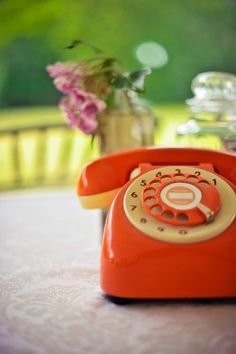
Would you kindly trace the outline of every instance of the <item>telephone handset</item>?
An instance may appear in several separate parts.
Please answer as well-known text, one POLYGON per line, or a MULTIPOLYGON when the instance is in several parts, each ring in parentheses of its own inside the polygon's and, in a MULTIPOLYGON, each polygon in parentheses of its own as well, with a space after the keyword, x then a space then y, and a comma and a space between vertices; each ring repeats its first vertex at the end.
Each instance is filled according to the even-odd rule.
POLYGON ((88 165, 83 171, 78 183, 78 193, 82 206, 90 208, 95 207, 107 207, 111 204, 104 230, 101 263, 101 284, 104 291, 111 296, 131 298, 186 297, 213 297, 236 296, 236 224, 235 220, 236 210, 236 155, 204 149, 184 148, 144 148, 119 153, 107 156, 88 165), (178 278, 179 284, 175 284, 178 278))

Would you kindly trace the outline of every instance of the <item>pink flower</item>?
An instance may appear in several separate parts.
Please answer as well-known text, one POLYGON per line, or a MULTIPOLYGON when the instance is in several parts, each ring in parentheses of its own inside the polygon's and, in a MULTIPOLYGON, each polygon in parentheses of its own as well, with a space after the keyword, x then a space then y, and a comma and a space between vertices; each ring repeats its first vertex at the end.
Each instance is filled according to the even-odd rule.
POLYGON ((54 84, 58 90, 66 95, 64 98, 62 98, 59 105, 66 117, 70 125, 82 131, 87 134, 91 134, 97 129, 97 114, 101 113, 105 109, 106 105, 104 101, 98 99, 96 95, 92 93, 84 91, 85 84, 84 79, 86 75, 83 68, 77 64, 73 63, 69 63, 65 64, 61 63, 55 63, 57 64, 47 66, 47 70, 49 74, 53 79, 54 84))
MULTIPOLYGON (((86 99, 88 99, 88 96, 89 94, 83 91, 76 87, 77 88, 73 88, 70 93, 71 93, 71 97, 73 98, 74 102, 77 106, 80 106, 86 102, 86 99)), ((94 97, 95 98, 96 96, 92 94, 94 97)))
POLYGON ((59 91, 65 94, 69 93, 73 88, 76 83, 76 79, 70 76, 67 76, 63 77, 58 77, 53 80, 54 84, 58 91, 59 91))
POLYGON ((95 130, 97 126, 97 122, 96 118, 98 113, 100 113, 104 110, 106 106, 104 102, 98 99, 96 95, 82 91, 75 87, 66 97, 61 100, 60 104, 60 108, 63 110, 70 125, 76 128, 81 130, 87 134, 92 134, 95 130))
POLYGON ((97 121, 94 119, 88 119, 82 116, 81 116, 79 121, 78 124, 78 128, 82 131, 87 134, 91 134, 96 130, 97 126, 97 121))
POLYGON ((79 87, 83 87, 83 84, 81 78, 83 75, 81 68, 77 65, 68 63, 69 64, 57 63, 56 64, 47 66, 47 70, 50 76, 54 79, 53 81, 56 88, 61 92, 66 94, 70 92, 73 88, 79 87))
POLYGON ((48 65, 46 69, 50 77, 55 78, 60 76, 64 76, 69 74, 71 73, 72 65, 64 64, 59 62, 57 63, 52 65, 48 65))
POLYGON ((76 124, 77 118, 76 112, 72 105, 71 104, 68 97, 63 97, 59 103, 59 106, 61 110, 65 113, 67 119, 70 125, 73 126, 76 124))

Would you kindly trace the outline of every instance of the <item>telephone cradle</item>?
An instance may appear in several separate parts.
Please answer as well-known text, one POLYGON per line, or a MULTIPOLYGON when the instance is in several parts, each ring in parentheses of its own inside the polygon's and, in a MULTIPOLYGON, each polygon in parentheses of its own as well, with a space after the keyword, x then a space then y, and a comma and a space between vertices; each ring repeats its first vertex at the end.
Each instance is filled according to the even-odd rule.
POLYGON ((116 299, 161 299, 218 298, 236 297, 236 155, 218 151, 194 148, 161 148, 152 147, 131 150, 106 156, 87 165, 83 170, 78 182, 77 192, 82 206, 86 208, 109 208, 105 224, 102 244, 100 274, 102 291, 108 296, 116 299))

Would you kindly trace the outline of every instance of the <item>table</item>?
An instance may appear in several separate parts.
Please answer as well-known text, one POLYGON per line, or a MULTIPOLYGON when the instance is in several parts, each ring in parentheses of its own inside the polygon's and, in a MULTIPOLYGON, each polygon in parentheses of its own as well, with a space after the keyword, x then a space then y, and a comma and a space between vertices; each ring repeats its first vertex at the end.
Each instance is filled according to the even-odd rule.
POLYGON ((73 190, 62 190, 28 191, 5 193, 0 194, 0 223, 1 227, 0 240, 0 354, 81 354, 85 353, 112 354, 126 353, 197 354, 231 354, 236 353, 236 304, 235 300, 206 302, 166 301, 137 302, 124 306, 117 306, 107 301, 101 293, 99 285, 100 214, 99 210, 91 211, 81 209, 73 190))

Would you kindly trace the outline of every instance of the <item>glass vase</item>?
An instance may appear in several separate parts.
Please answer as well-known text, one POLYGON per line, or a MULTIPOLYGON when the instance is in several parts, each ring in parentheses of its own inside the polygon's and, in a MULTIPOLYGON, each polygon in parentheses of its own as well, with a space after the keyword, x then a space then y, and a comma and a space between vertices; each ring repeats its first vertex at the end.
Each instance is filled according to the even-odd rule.
POLYGON ((153 112, 146 106, 140 102, 134 93, 126 92, 116 92, 116 100, 114 106, 108 109, 98 117, 98 129, 97 134, 99 150, 101 156, 124 150, 127 150, 135 148, 154 145, 156 122, 153 112))

